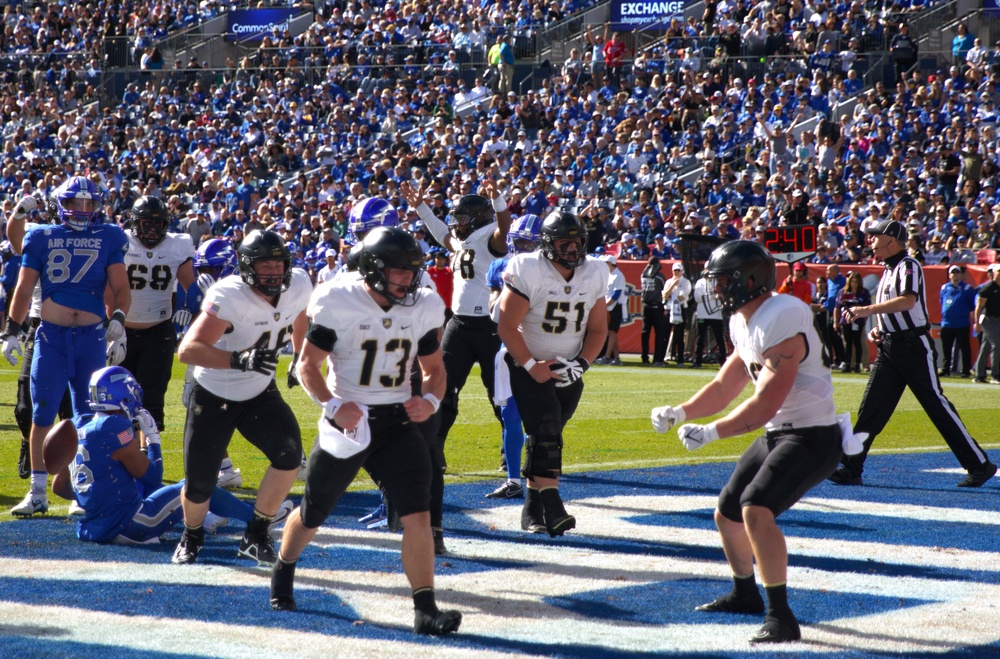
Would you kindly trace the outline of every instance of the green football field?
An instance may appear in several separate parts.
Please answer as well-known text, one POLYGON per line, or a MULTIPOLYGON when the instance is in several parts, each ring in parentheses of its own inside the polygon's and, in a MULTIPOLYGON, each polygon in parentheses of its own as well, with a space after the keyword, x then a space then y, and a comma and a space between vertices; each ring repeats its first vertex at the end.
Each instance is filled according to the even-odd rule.
MULTIPOLYGON (((636 359, 626 359, 623 367, 595 366, 585 375, 586 388, 579 408, 565 432, 564 464, 566 472, 609 470, 736 459, 753 435, 723 440, 692 454, 684 449, 673 432, 661 436, 652 430, 648 413, 653 406, 680 403, 715 374, 716 369, 642 368, 636 359)), ((503 478, 499 471, 500 428, 493 416, 476 369, 470 377, 461 401, 461 412, 445 448, 448 464, 446 482, 488 481, 483 490, 503 478)), ((15 468, 21 439, 13 418, 17 371, 5 364, 0 375, 0 521, 10 520, 9 509, 27 492, 27 482, 19 479, 15 468)), ((944 388, 974 436, 985 449, 996 448, 1000 415, 997 411, 998 385, 974 384, 970 380, 944 379, 944 388)), ((948 450, 944 442, 912 395, 905 393, 888 426, 876 442, 874 452, 896 452, 948 450)), ((179 400, 185 366, 175 362, 173 379, 167 397, 167 427, 163 436, 165 482, 182 479, 182 431, 185 412, 179 400)), ((289 357, 283 357, 278 371, 280 387, 299 418, 307 451, 312 445, 319 409, 299 387, 288 391, 284 385, 289 357)), ((230 455, 243 474, 245 496, 251 496, 268 464, 258 451, 237 435, 230 444, 230 455)), ((834 373, 837 409, 855 416, 867 381, 867 375, 834 373)), ((65 514, 65 502, 50 496, 51 514, 65 514)), ((363 474, 353 487, 372 488, 370 480, 363 474)), ((292 494, 301 494, 303 483, 297 483, 292 494)))

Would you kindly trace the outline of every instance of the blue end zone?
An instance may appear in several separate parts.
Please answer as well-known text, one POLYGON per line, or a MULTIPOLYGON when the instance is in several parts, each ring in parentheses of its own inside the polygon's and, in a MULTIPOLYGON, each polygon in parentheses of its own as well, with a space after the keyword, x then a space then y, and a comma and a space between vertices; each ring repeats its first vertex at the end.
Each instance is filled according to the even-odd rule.
MULTIPOLYGON (((522 500, 496 501, 482 498, 497 485, 493 481, 446 486, 446 539, 497 542, 508 551, 505 558, 477 557, 474 550, 438 558, 435 572, 441 577, 460 577, 447 596, 472 619, 490 612, 493 594, 475 592, 474 575, 504 569, 508 582, 529 590, 537 568, 601 580, 603 587, 631 557, 669 557, 720 565, 725 561, 720 545, 682 540, 690 529, 715 533, 712 511, 700 499, 698 507, 667 513, 628 508, 627 496, 715 497, 732 470, 730 463, 569 475, 560 488, 569 508, 596 534, 572 533, 556 540, 486 523, 469 513, 500 507, 519 507, 522 500), (600 499, 617 498, 612 512, 634 529, 630 537, 599 533, 600 499), (622 556, 621 565, 574 566, 572 556, 593 551, 622 556), (538 546, 566 549, 564 564, 557 553, 544 566, 520 557, 538 546), (656 536, 642 537, 643 527, 657 530, 656 536), (574 499, 590 501, 573 509, 574 499)), ((870 457, 864 487, 839 487, 826 482, 811 490, 809 497, 865 503, 826 512, 793 508, 778 521, 788 537, 881 544, 892 559, 878 560, 840 550, 829 556, 790 553, 790 565, 843 574, 912 579, 913 587, 904 597, 813 589, 790 583, 789 599, 802 623, 835 630, 848 619, 934 605, 941 594, 923 590, 919 580, 953 581, 957 590, 965 583, 996 584, 997 573, 991 564, 975 570, 910 563, 891 547, 950 548, 994 554, 997 550, 995 527, 962 522, 926 521, 877 515, 863 509, 866 502, 997 512, 999 489, 992 481, 979 491, 955 488, 962 475, 929 471, 957 468, 951 453, 870 457)), ((444 641, 413 636, 409 617, 389 625, 355 624, 362 615, 339 595, 347 585, 322 577, 300 578, 297 587, 298 613, 272 613, 268 606, 267 572, 235 556, 242 525, 237 524, 208 539, 198 563, 262 575, 259 585, 219 586, 149 582, 133 575, 68 581, 33 573, 3 579, 0 601, 31 605, 57 605, 85 611, 209 622, 240 626, 329 634, 334 654, 338 637, 372 641, 396 640, 420 644, 446 643, 448 648, 530 655, 586 657, 641 656, 587 643, 570 635, 541 642, 517 639, 517 631, 478 635, 467 629, 444 641)), ((604 587, 545 598, 538 604, 554 623, 564 619, 575 624, 648 626, 651 630, 669 625, 722 625, 741 635, 759 625, 759 616, 697 614, 693 608, 728 591, 731 582, 692 574, 632 573, 617 587, 604 587)), ((139 575, 143 564, 162 565, 183 575, 184 566, 168 566, 179 529, 158 546, 134 547, 90 545, 75 540, 74 521, 47 516, 1 524, 0 558, 132 563, 139 575)), ((408 596, 398 554, 398 534, 384 533, 382 541, 307 547, 299 563, 305 569, 329 569, 393 575, 383 595, 408 596)), ((0 656, 83 656, 109 652, 109 647, 63 640, 67 633, 55 617, 30 626, 0 626, 0 656)), ((356 519, 379 504, 376 492, 348 493, 316 539, 322 542, 326 529, 363 529, 356 519)), ((161 653, 119 648, 112 655, 126 657, 192 656, 200 651, 196 642, 189 648, 161 653)), ((844 647, 810 649, 795 656, 863 655, 850 649, 853 629, 843 629, 844 647)), ((942 641, 950 656, 1000 656, 1000 641, 957 651, 942 641)), ((662 652, 690 656, 751 656, 750 649, 733 653, 662 652)), ((376 599, 381 594, 374 588, 361 594, 376 599)), ((887 630, 886 643, 893 642, 895 630, 887 630)), ((969 615, 991 615, 990 608, 969 615)))

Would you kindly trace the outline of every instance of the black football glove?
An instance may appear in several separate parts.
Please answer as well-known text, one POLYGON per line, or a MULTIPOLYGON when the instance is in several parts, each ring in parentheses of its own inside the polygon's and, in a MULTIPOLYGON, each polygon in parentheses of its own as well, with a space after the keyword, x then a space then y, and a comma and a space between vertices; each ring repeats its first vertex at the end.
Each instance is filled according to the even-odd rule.
POLYGON ((240 370, 246 372, 257 372, 266 375, 273 375, 276 369, 278 361, 277 351, 273 350, 258 348, 251 348, 240 352, 233 352, 231 356, 231 367, 236 370, 240 370))

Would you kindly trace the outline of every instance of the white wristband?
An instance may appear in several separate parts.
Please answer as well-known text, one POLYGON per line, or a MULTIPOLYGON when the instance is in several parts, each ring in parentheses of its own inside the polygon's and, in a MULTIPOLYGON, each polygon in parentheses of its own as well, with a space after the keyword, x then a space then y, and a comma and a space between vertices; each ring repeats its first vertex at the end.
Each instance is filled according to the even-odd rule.
POLYGON ((324 416, 332 421, 339 408, 343 405, 343 401, 334 397, 322 404, 324 416))
POLYGON ((426 400, 432 404, 434 413, 437 413, 441 403, 440 399, 432 393, 426 393, 421 397, 426 400))
POLYGON ((507 202, 501 193, 499 196, 491 200, 494 209, 498 214, 508 209, 508 206, 507 202))
POLYGON ((530 358, 528 361, 523 364, 523 368, 527 371, 529 371, 537 364, 537 360, 533 359, 535 358, 530 358))

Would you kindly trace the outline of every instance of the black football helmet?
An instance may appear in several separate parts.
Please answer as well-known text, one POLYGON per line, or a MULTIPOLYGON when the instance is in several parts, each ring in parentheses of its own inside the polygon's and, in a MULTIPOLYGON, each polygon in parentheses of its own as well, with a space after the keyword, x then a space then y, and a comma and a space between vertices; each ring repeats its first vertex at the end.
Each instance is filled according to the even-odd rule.
POLYGON ((425 266, 423 252, 412 235, 399 227, 379 227, 370 231, 363 240, 359 263, 359 271, 370 288, 382 295, 392 303, 404 306, 410 306, 416 303, 416 293, 420 286, 420 279, 425 266), (414 273, 414 277, 402 296, 396 296, 390 290, 389 282, 385 272, 386 268, 409 270, 414 273))
POLYGON ((540 231, 541 250, 544 256, 553 262, 571 270, 584 263, 586 256, 586 231, 574 214, 561 211, 555 211, 547 216, 543 222, 540 231), (576 249, 572 250, 572 245, 557 249, 554 243, 559 240, 573 240, 576 244, 576 249))
POLYGON ((288 289, 292 278, 291 254, 284 241, 278 233, 268 230, 256 230, 247 235, 237 249, 239 274, 244 282, 267 296, 274 296, 288 289), (283 275, 277 275, 261 277, 257 274, 254 265, 257 261, 280 260, 284 262, 285 266, 283 275))
POLYGON ((472 194, 463 196, 448 217, 448 226, 453 236, 459 240, 464 240, 475 231, 495 221, 495 213, 491 201, 482 195, 472 194))
POLYGON ((357 272, 359 269, 360 259, 362 251, 362 242, 356 242, 351 248, 348 253, 345 264, 345 268, 347 272, 357 272))
POLYGON ((774 259, 768 250, 759 243, 747 240, 731 240, 720 245, 711 254, 705 266, 704 275, 709 278, 709 284, 715 292, 724 314, 730 315, 752 300, 775 289, 776 281, 776 271, 774 259), (721 281, 720 277, 727 277, 726 281, 721 281))
POLYGON ((129 223, 134 234, 142 245, 148 248, 154 247, 162 242, 166 236, 171 217, 170 212, 165 203, 159 197, 145 195, 138 198, 134 203, 129 213, 129 223))

